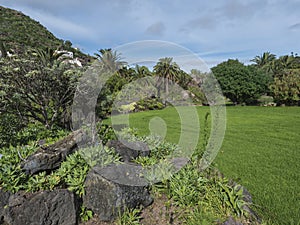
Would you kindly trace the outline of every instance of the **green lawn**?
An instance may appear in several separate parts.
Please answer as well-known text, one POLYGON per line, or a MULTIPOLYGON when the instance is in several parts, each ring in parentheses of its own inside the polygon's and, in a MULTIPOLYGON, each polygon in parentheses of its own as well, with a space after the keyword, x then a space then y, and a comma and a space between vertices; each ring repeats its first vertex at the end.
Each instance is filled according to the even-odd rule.
MULTIPOLYGON (((247 188, 253 195, 254 202, 257 206, 257 210, 269 224, 300 224, 300 147, 300 107, 227 107, 227 127, 224 141, 221 149, 214 163, 225 175, 236 180, 247 188)), ((155 127, 167 127, 166 140, 177 143, 180 136, 180 119, 174 108, 169 108, 159 111, 152 111, 130 114, 130 126, 137 128, 140 134, 149 134, 150 131, 155 132, 155 127)), ((209 107, 197 107, 200 118, 201 129, 203 129, 204 114, 209 111, 209 107)))

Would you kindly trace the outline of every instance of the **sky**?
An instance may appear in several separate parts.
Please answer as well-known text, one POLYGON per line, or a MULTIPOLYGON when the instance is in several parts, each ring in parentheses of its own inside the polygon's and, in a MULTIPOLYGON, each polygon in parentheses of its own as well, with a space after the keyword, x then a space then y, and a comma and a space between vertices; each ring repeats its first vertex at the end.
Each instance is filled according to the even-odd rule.
POLYGON ((210 67, 228 59, 237 59, 247 64, 256 56, 268 51, 278 56, 292 53, 300 53, 300 0, 216 0, 212 1, 196 0, 95 0, 0 0, 0 5, 20 11, 38 21, 59 38, 72 41, 74 47, 78 47, 84 52, 92 55, 100 49, 105 48, 114 48, 131 42, 147 40, 160 40, 174 43, 184 47, 195 53, 210 67))

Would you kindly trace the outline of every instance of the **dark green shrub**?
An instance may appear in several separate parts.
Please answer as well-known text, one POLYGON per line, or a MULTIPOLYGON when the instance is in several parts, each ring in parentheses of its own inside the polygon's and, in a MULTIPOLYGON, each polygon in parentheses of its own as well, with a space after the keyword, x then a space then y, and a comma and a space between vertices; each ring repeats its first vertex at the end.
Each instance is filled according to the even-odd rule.
POLYGON ((19 130, 20 130, 25 126, 25 122, 20 120, 20 118, 13 114, 0 114, 0 147, 8 147, 9 145, 13 145, 17 142, 16 137, 17 134, 19 130))
POLYGON ((14 146, 19 145, 23 145, 27 144, 32 141, 46 140, 44 141, 46 142, 50 142, 55 139, 65 136, 67 133, 67 131, 57 127, 54 127, 50 130, 48 129, 43 125, 39 123, 31 123, 33 124, 29 124, 25 127, 16 134, 16 142, 13 144, 14 146))
POLYGON ((100 123, 97 123, 97 126, 98 136, 100 139, 103 145, 104 145, 110 140, 114 140, 116 139, 116 135, 113 128, 109 125, 101 123, 103 122, 98 122, 100 123))

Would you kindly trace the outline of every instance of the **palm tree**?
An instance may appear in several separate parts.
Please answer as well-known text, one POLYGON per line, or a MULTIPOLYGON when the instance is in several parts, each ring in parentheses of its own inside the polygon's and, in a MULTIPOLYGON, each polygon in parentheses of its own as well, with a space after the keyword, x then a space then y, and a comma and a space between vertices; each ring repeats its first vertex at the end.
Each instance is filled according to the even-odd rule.
POLYGON ((139 80, 139 86, 140 84, 143 88, 143 92, 146 93, 148 93, 148 97, 154 98, 155 97, 155 93, 157 89, 155 77, 152 75, 154 75, 146 66, 142 66, 136 65, 135 68, 136 75, 139 80))
POLYGON ((139 79, 140 78, 150 76, 152 75, 151 71, 147 68, 149 67, 136 65, 135 68, 136 73, 139 79))
POLYGON ((175 82, 178 80, 180 72, 180 69, 178 65, 174 62, 173 63, 173 58, 169 57, 167 57, 159 59, 159 61, 154 67, 154 71, 155 75, 159 76, 158 83, 158 97, 160 97, 160 87, 162 83, 164 84, 164 88, 167 96, 169 93, 169 82, 175 82))
POLYGON ((253 59, 249 61, 255 62, 258 67, 262 67, 272 64, 270 63, 276 59, 276 55, 272 54, 269 52, 264 52, 261 56, 257 56, 253 59))
POLYGON ((286 69, 290 69, 292 66, 295 60, 295 57, 293 55, 289 56, 290 55, 284 55, 286 56, 281 56, 278 60, 282 67, 286 69))
POLYGON ((282 56, 272 62, 271 67, 272 71, 275 77, 276 76, 280 77, 284 74, 283 72, 284 70, 289 69, 297 68, 297 58, 292 55, 285 55, 283 56, 282 56))
POLYGON ((127 64, 125 61, 121 61, 121 54, 116 52, 111 49, 101 49, 99 50, 100 54, 96 53, 95 54, 95 55, 100 61, 101 62, 104 69, 110 72, 115 72, 122 68, 127 64))

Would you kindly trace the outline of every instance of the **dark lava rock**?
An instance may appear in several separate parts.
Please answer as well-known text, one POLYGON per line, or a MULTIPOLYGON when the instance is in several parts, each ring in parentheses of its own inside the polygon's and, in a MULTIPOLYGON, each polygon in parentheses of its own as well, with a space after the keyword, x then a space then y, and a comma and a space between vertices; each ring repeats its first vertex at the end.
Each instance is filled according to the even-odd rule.
POLYGON ((52 191, 46 191, 31 193, 19 192, 9 197, 8 205, 4 210, 4 222, 9 225, 66 225, 77 225, 77 202, 75 197, 73 193, 66 190, 56 190, 52 191))
POLYGON ((0 189, 0 224, 3 224, 4 214, 4 209, 8 204, 9 198, 11 195, 11 193, 9 192, 7 192, 2 189, 0 189))
POLYGON ((221 224, 224 225, 242 225, 244 224, 235 220, 231 217, 230 217, 223 223, 221 224))
POLYGON ((177 157, 170 160, 171 166, 172 164, 175 169, 177 171, 184 167, 189 161, 189 159, 184 157, 177 157))
POLYGON ((123 162, 129 162, 135 159, 139 156, 149 156, 150 152, 150 150, 148 146, 144 143, 139 141, 133 142, 129 142, 125 140, 112 140, 107 143, 108 148, 109 147, 111 147, 115 149, 115 150, 121 157, 123 162))
POLYGON ((73 132, 69 135, 63 139, 49 146, 44 147, 40 147, 36 152, 31 155, 21 164, 21 168, 28 174, 34 174, 43 171, 50 171, 56 169, 60 166, 61 162, 65 160, 66 156, 74 152, 78 147, 78 143, 86 141, 86 136, 83 130, 78 130, 73 132))
POLYGON ((135 208, 141 206, 139 205, 147 206, 151 204, 153 200, 149 194, 147 187, 147 182, 141 178, 138 178, 138 170, 135 170, 135 166, 121 165, 112 165, 104 168, 94 167, 87 176, 85 183, 85 189, 86 193, 83 198, 83 202, 86 207, 91 210, 103 221, 112 221, 117 217, 119 212, 123 212, 125 208, 135 208))

